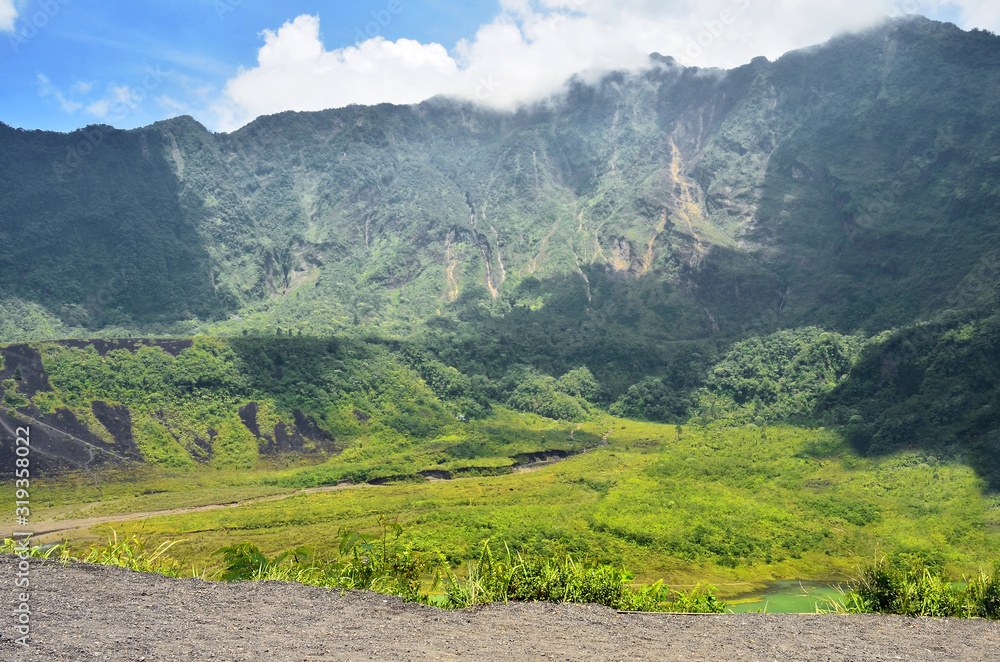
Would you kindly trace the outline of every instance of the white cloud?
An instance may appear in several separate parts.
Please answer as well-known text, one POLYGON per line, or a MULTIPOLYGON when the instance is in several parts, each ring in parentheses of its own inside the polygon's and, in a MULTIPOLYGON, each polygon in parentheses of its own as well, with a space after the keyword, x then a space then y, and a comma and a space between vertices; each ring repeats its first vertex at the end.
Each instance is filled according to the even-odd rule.
POLYGON ((958 2, 950 2, 945 0, 934 4, 945 5, 958 5, 961 26, 969 29, 976 27, 1000 33, 1000 4, 993 0, 962 0, 958 2))
POLYGON ((187 113, 187 106, 180 101, 167 95, 162 95, 155 98, 155 100, 159 105, 161 107, 169 111, 174 112, 187 113))
POLYGON ((135 106, 134 93, 128 84, 120 86, 110 85, 109 88, 110 98, 117 104, 131 108, 135 106))
MULTIPOLYGON (((376 37, 347 48, 327 51, 321 41, 319 17, 302 15, 273 31, 265 30, 256 67, 241 70, 230 80, 212 108, 217 129, 232 130, 260 115, 289 110, 315 110, 352 104, 413 103, 441 93, 471 99, 492 107, 509 108, 556 93, 571 75, 585 70, 598 71, 643 66, 652 51, 674 56, 685 65, 734 67, 762 54, 773 59, 790 50, 825 41, 837 33, 862 28, 887 15, 928 12, 949 4, 948 0, 828 0, 823 3, 807 0, 685 0, 667 3, 660 0, 499 0, 499 14, 469 39, 460 41, 450 52, 438 43, 423 44, 406 38, 393 42, 376 37)), ((1000 4, 993 0, 955 0, 964 22, 996 30, 1000 24, 1000 4)))
POLYGON ((136 109, 145 97, 145 93, 139 89, 134 89, 130 86, 109 84, 106 93, 103 98, 93 101, 86 106, 87 112, 102 120, 111 120, 120 119, 136 109))
POLYGON ((67 98, 62 94, 45 74, 37 73, 37 79, 39 86, 39 94, 43 97, 51 97, 55 98, 64 112, 73 113, 81 108, 82 104, 76 101, 67 98))
POLYGON ((111 102, 106 99, 101 99, 87 105, 86 110, 89 113, 101 119, 107 117, 111 107, 111 102))
POLYGON ((15 21, 18 16, 18 10, 15 4, 14 0, 0 0, 0 31, 14 31, 15 21))
POLYGON ((440 44, 423 44, 406 38, 393 42, 376 37, 355 46, 327 52, 320 41, 318 17, 303 15, 283 25, 277 32, 264 31, 265 45, 259 49, 257 68, 242 70, 226 84, 223 101, 214 107, 222 129, 232 129, 259 115, 288 110, 317 110, 356 103, 371 104, 387 101, 402 103, 418 102, 439 91, 453 91, 459 71, 457 64, 440 44))

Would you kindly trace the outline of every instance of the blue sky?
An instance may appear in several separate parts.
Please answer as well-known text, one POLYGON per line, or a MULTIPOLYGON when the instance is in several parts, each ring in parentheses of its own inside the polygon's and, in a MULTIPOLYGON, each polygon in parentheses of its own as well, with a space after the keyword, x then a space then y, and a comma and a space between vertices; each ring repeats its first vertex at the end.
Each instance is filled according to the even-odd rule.
POLYGON ((417 11, 412 2, 383 26, 376 20, 389 3, 300 1, 266 2, 251 0, 162 0, 141 2, 121 0, 25 2, 14 33, 0 31, 0 121, 15 126, 68 131, 99 119, 85 110, 86 105, 108 96, 110 86, 140 86, 151 70, 162 72, 164 80, 150 91, 155 103, 144 102, 115 125, 140 126, 173 114, 169 104, 172 99, 193 112, 202 107, 240 68, 255 65, 262 30, 278 28, 287 20, 303 14, 317 15, 322 19, 324 44, 333 49, 354 44, 359 30, 373 32, 376 24, 380 34, 391 41, 403 37, 453 44, 491 18, 497 7, 495 0, 468 0, 463 3, 421 2, 417 11), (38 75, 46 76, 69 103, 84 103, 84 108, 68 113, 54 93, 46 94, 38 75), (167 97, 161 104, 155 97, 167 97))
POLYGON ((288 109, 309 110, 355 103, 416 102, 440 92, 470 98, 502 108, 551 94, 576 71, 641 66, 647 53, 656 50, 700 66, 735 66, 760 53, 772 58, 790 49, 820 42, 840 31, 862 27, 880 16, 917 11, 969 27, 1000 29, 1000 14, 992 0, 964 0, 959 3, 876 0, 832 0, 823 4, 785 0, 780 11, 762 0, 469 0, 357 0, 352 2, 232 0, 0 0, 0 121, 14 126, 64 131, 99 122, 129 128, 188 113, 213 130, 232 130, 259 115, 288 109))

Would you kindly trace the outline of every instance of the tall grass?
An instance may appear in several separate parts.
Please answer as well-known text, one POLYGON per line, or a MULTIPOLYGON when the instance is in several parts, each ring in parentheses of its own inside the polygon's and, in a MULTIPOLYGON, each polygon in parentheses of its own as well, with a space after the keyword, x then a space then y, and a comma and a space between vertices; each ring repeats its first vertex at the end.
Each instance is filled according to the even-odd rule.
POLYGON ((370 590, 386 594, 398 595, 409 601, 427 602, 427 595, 420 592, 422 577, 428 575, 432 576, 431 591, 437 587, 448 566, 440 553, 424 554, 414 551, 412 543, 402 544, 399 539, 403 529, 398 523, 378 515, 379 534, 373 535, 361 533, 354 529, 342 527, 338 532, 339 543, 337 560, 316 560, 306 547, 284 552, 269 560, 253 543, 245 543, 220 549, 217 553, 223 555, 226 566, 220 574, 221 580, 282 580, 343 589, 370 590))
POLYGON ((25 555, 29 558, 33 558, 50 559, 54 557, 60 559, 68 558, 69 555, 65 545, 57 544, 49 544, 37 546, 32 546, 22 547, 17 540, 8 538, 4 538, 0 547, 0 553, 20 555, 25 555))
POLYGON ((153 550, 148 550, 145 541, 137 534, 119 540, 116 531, 112 531, 106 546, 93 546, 78 560, 91 563, 117 566, 141 572, 151 572, 175 577, 180 575, 180 564, 166 556, 166 552, 179 541, 165 541, 153 550))
POLYGON ((220 580, 225 581, 283 579, 286 571, 280 566, 288 558, 300 563, 308 558, 308 551, 303 548, 284 552, 270 559, 251 543, 245 542, 240 544, 222 548, 215 553, 222 555, 226 568, 220 574, 220 580))
POLYGON ((30 558, 57 559, 64 562, 77 561, 121 567, 141 572, 151 572, 175 577, 180 575, 180 564, 166 555, 167 551, 179 541, 163 542, 154 550, 147 549, 146 542, 137 534, 119 540, 117 532, 113 530, 106 545, 92 545, 82 556, 76 557, 72 556, 66 545, 53 543, 25 548, 19 546, 16 540, 4 539, 0 549, 0 553, 15 554, 27 554, 30 558))
POLYGON ((728 605, 714 597, 714 587, 699 587, 687 593, 669 590, 659 582, 647 587, 632 588, 629 583, 634 576, 624 569, 608 565, 587 566, 576 561, 569 555, 557 558, 525 557, 520 552, 514 553, 505 545, 505 555, 496 557, 485 540, 479 558, 469 563, 466 578, 457 577, 440 552, 425 554, 414 551, 412 546, 397 543, 402 530, 398 524, 379 517, 380 534, 365 535, 353 530, 340 530, 341 541, 338 560, 325 562, 312 558, 302 549, 280 554, 270 559, 250 543, 220 549, 227 565, 220 575, 222 580, 284 580, 335 588, 369 590, 402 597, 406 600, 430 603, 430 593, 443 584, 445 589, 443 601, 433 603, 448 608, 462 608, 493 602, 528 601, 568 602, 602 604, 619 610, 644 611, 723 612, 728 605), (429 592, 421 592, 421 579, 431 575, 429 592))
POLYGON ((646 587, 634 588, 629 585, 634 576, 625 569, 608 565, 584 566, 568 555, 560 558, 525 557, 519 552, 513 554, 505 544, 505 556, 496 558, 485 540, 479 558, 468 564, 468 577, 462 581, 450 571, 446 605, 458 608, 493 602, 524 601, 545 601, 601 604, 620 610, 722 613, 727 604, 714 597, 714 587, 699 587, 687 593, 670 590, 658 582, 646 587))
POLYGON ((849 613, 885 613, 915 616, 1000 618, 1000 562, 996 563, 992 571, 980 570, 978 574, 963 582, 952 582, 938 565, 928 563, 924 560, 903 555, 890 560, 883 556, 859 567, 857 577, 844 597, 840 610, 849 613))

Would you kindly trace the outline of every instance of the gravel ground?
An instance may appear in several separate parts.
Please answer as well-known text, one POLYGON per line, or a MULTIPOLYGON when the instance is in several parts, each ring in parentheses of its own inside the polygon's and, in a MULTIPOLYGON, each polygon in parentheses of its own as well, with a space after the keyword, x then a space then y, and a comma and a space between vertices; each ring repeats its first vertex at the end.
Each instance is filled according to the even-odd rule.
POLYGON ((143 574, 112 567, 76 563, 70 566, 31 560, 31 636, 28 650, 14 643, 15 578, 17 558, 0 556, 0 583, 6 592, 0 656, 1 660, 108 660, 164 662, 183 660, 269 661, 274 660, 500 660, 507 662, 526 660, 992 660, 1000 659, 1000 623, 980 620, 953 620, 880 616, 757 614, 704 615, 622 614, 601 606, 536 603, 497 605, 472 610, 444 611, 368 592, 341 592, 280 582, 229 584, 143 574))

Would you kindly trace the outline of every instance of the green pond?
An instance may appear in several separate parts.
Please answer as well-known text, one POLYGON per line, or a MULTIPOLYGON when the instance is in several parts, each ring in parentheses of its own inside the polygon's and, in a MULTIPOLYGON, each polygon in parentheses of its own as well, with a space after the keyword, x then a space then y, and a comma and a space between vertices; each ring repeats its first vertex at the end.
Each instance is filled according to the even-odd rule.
POLYGON ((841 594, 834 585, 814 582, 796 581, 781 581, 769 585, 761 591, 734 597, 726 600, 731 610, 738 613, 764 611, 771 613, 816 613, 818 603, 820 609, 829 610, 831 607, 828 601, 832 599, 839 599, 841 594))

